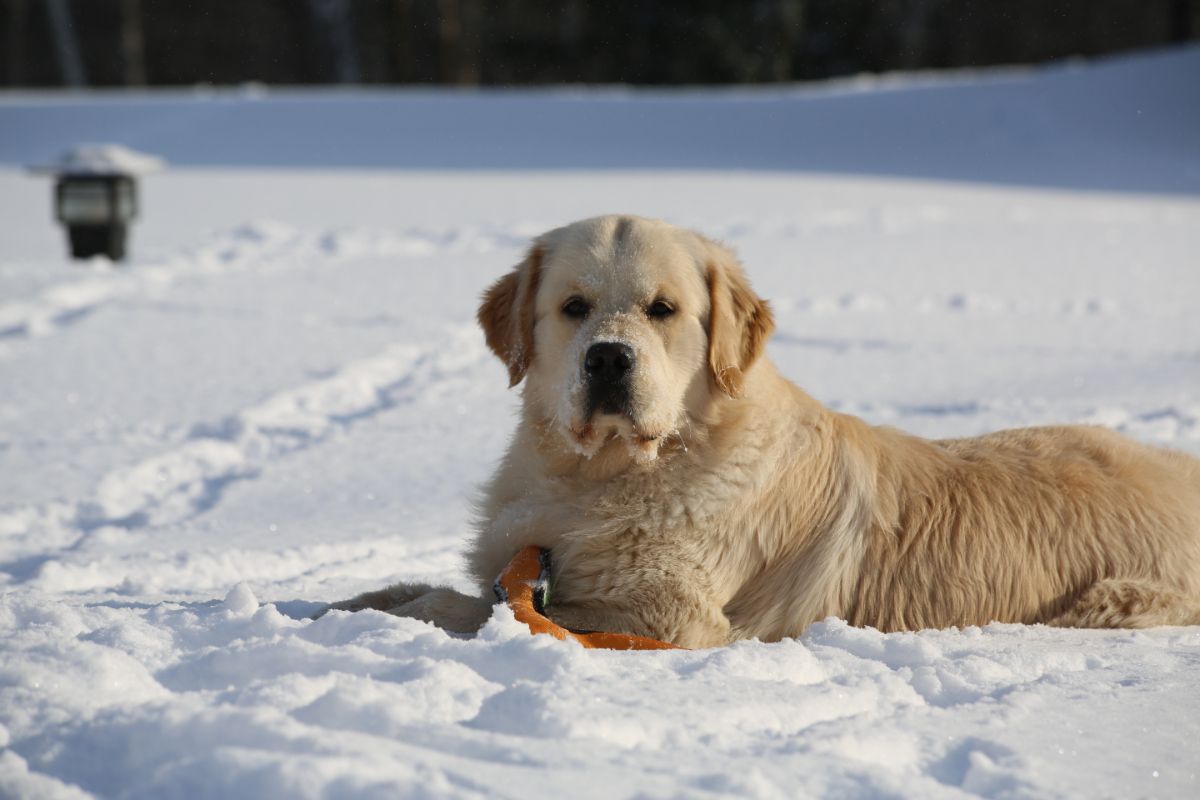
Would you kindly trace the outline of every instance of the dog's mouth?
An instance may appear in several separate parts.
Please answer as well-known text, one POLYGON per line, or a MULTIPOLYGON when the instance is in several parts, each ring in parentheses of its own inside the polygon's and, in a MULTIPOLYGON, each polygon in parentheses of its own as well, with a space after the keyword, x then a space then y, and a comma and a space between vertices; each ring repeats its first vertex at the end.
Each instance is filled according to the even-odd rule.
POLYGON ((663 432, 647 430, 638 425, 629 414, 594 413, 586 421, 569 425, 570 436, 575 449, 583 455, 590 458, 600 451, 605 445, 614 440, 621 440, 625 442, 631 456, 640 463, 652 462, 657 458, 660 445, 667 435, 663 432))

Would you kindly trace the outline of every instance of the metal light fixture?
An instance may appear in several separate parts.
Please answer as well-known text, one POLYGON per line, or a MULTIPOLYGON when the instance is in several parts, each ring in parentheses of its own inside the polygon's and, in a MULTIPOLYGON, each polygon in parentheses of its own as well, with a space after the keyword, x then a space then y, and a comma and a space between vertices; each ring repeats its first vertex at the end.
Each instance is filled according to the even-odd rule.
POLYGON ((138 213, 137 177, 161 169, 165 163, 162 159, 111 144, 107 145, 82 145, 66 153, 55 164, 31 167, 32 171, 57 175, 54 198, 56 219, 67 228, 72 258, 86 259, 100 254, 116 262, 125 259, 128 228, 138 213))
POLYGON ((72 256, 77 259, 85 259, 97 255, 105 255, 116 262, 125 258, 128 226, 137 213, 136 184, 131 176, 116 174, 63 174, 58 179, 55 193, 57 219, 67 227, 72 256))

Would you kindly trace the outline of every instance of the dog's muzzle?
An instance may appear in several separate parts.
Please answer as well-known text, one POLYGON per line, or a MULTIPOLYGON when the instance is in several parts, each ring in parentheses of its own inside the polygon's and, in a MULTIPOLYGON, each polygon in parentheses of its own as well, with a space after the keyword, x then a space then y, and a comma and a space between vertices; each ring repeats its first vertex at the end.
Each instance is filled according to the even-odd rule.
POLYGON ((583 366, 587 381, 588 416, 598 413, 628 415, 631 401, 630 379, 635 359, 634 352, 628 345, 614 342, 600 342, 590 346, 586 352, 583 366))

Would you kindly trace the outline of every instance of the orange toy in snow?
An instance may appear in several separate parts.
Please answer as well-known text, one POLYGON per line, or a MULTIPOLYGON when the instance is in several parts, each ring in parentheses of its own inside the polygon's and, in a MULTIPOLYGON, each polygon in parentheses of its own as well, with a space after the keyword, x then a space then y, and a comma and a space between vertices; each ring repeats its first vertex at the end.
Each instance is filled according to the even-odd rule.
POLYGON ((683 649, 673 644, 641 636, 603 632, 577 632, 561 627, 545 616, 543 612, 549 586, 549 552, 536 546, 528 546, 519 551, 497 579, 494 587, 498 598, 511 608, 517 620, 528 626, 532 634, 547 633, 561 640, 574 639, 587 648, 623 650, 646 650, 683 649))

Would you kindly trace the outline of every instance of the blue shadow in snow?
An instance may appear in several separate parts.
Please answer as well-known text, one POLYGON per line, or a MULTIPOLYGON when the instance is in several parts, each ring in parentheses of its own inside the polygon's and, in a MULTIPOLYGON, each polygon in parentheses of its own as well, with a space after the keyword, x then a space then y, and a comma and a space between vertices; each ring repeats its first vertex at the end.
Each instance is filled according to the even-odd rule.
POLYGON ((1194 46, 1077 66, 1065 65, 964 76, 950 75, 855 81, 813 86, 720 90, 293 90, 63 94, 0 97, 0 163, 19 164, 49 160, 79 141, 113 141, 164 156, 176 166, 221 167, 501 170, 765 170, 887 176, 1062 188, 1200 194, 1200 47, 1194 46))

